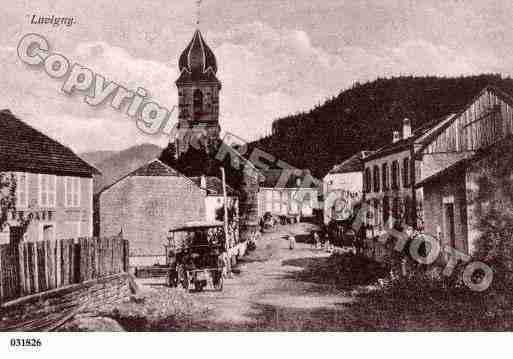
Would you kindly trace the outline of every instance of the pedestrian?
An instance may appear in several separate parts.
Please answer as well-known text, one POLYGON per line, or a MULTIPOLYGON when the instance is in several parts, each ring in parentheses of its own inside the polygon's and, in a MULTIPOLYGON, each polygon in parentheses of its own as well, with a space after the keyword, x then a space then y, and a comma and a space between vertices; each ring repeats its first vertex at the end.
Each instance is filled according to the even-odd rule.
POLYGON ((332 252, 333 250, 333 243, 332 245, 331 240, 328 234, 329 233, 325 233, 324 235, 326 243, 327 243, 327 250, 328 252, 332 252))
POLYGON ((289 249, 292 250, 293 250, 295 245, 295 241, 296 241, 294 236, 293 235, 289 235, 289 249))
POLYGON ((314 231, 313 233, 312 244, 313 247, 316 248, 318 247, 319 243, 320 240, 319 235, 318 233, 314 231))

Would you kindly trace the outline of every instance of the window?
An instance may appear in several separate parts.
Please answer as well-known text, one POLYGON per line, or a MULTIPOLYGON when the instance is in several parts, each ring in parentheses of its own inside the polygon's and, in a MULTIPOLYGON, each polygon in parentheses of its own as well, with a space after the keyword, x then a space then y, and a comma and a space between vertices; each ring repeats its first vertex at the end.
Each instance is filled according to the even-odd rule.
POLYGON ((382 219, 381 207, 382 208, 381 204, 379 200, 380 199, 375 199, 373 203, 374 219, 374 225, 378 227, 382 226, 381 225, 382 219))
POLYGON ((76 177, 65 177, 65 203, 66 207, 80 207, 80 178, 76 177))
POLYGON ((399 165, 398 161, 393 161, 392 164, 392 189, 399 189, 400 179, 400 174, 399 165))
POLYGON ((368 193, 371 192, 371 172, 370 168, 366 168, 365 170, 364 181, 364 191, 368 193))
POLYGON ((415 166, 415 163, 413 159, 412 158, 412 162, 411 166, 414 170, 415 174, 415 181, 416 181, 420 180, 421 176, 421 170, 420 165, 415 166))
POLYGON ((387 163, 383 163, 382 168, 382 187, 383 191, 385 191, 389 189, 389 174, 388 165, 387 163))
POLYGON ((282 210, 281 208, 282 214, 287 214, 288 194, 288 192, 287 191, 283 191, 281 195, 282 195, 282 210))
POLYGON ((55 207, 56 201, 56 181, 57 177, 55 175, 39 174, 39 206, 44 207, 55 207))
POLYGON ((390 213, 390 202, 388 197, 386 195, 383 199, 382 211, 383 225, 388 228, 388 224, 390 213))
POLYGON ((276 213, 280 213, 281 211, 281 193, 278 191, 273 191, 273 212, 276 213))
POLYGON ((380 177, 379 168, 376 164, 373 168, 373 188, 374 192, 379 192, 380 190, 380 177))
POLYGON ((272 194, 273 194, 271 190, 266 190, 265 193, 265 211, 268 212, 272 212, 272 194))
POLYGON ((410 175, 411 177, 410 170, 410 159, 408 158, 404 158, 403 163, 403 186, 405 187, 409 187, 410 185, 410 175))
POLYGON ((16 174, 15 172, 16 180, 16 207, 19 208, 27 208, 28 206, 28 173, 18 172, 16 174))
POLYGON ((401 215, 401 209, 402 205, 401 200, 399 197, 394 197, 392 203, 392 214, 394 222, 400 220, 402 216, 401 215))
POLYGON ((200 89, 196 89, 193 94, 193 111, 196 118, 200 117, 203 110, 203 95, 200 89))

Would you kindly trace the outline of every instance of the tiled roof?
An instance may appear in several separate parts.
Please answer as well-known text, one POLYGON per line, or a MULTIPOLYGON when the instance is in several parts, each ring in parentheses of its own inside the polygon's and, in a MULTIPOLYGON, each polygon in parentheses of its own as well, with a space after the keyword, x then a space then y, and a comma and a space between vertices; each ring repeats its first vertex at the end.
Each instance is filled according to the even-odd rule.
POLYGON ((447 115, 428 122, 415 129, 410 137, 406 139, 402 139, 395 142, 393 142, 382 147, 370 155, 366 157, 366 160, 370 160, 409 149, 413 142, 417 143, 420 142, 424 142, 427 137, 429 137, 436 131, 447 123, 449 120, 455 116, 452 113, 447 115))
POLYGON ((441 117, 427 123, 415 129, 411 137, 407 139, 402 139, 394 143, 387 144, 379 149, 372 155, 367 158, 369 160, 381 157, 390 154, 402 151, 409 148, 413 141, 422 145, 424 145, 428 143, 454 121, 459 115, 462 112, 480 96, 484 91, 492 91, 505 101, 513 105, 513 96, 511 90, 506 88, 493 85, 489 85, 484 87, 476 93, 468 95, 459 103, 454 106, 449 113, 441 117))
POLYGON ((169 166, 165 165, 164 163, 159 160, 153 160, 147 164, 137 169, 129 174, 129 176, 170 176, 175 177, 181 175, 179 172, 169 166))
POLYGON ((329 172, 329 174, 338 174, 363 171, 364 167, 363 160, 364 157, 368 156, 374 152, 371 151, 360 151, 350 157, 340 164, 335 165, 329 172))
POLYGON ((127 174, 108 186, 104 187, 98 194, 100 194, 108 190, 120 182, 124 180, 129 177, 139 176, 144 177, 144 176, 153 177, 182 177, 188 181, 194 182, 190 178, 177 171, 171 167, 164 163, 158 159, 154 159, 145 165, 127 174))
POLYGON ((458 110, 451 114, 445 117, 435 126, 431 126, 430 131, 425 131, 419 141, 422 146, 421 150, 431 142, 435 138, 447 128, 454 121, 473 103, 474 103, 479 96, 486 91, 492 92, 505 102, 512 106, 513 106, 513 94, 510 89, 493 85, 486 86, 468 101, 465 105, 461 106, 458 110))
POLYGON ((8 110, 2 110, 0 113, 0 170, 5 171, 24 171, 36 173, 41 173, 65 175, 71 175, 87 177, 91 176, 95 173, 100 173, 96 169, 77 156, 72 150, 35 129, 16 117, 8 110))
MULTIPOLYGON (((209 195, 218 196, 222 196, 223 194, 222 182, 219 178, 212 176, 206 176, 205 179, 206 179, 207 191, 209 195)), ((227 196, 236 196, 237 192, 233 188, 228 185, 226 185, 227 196)), ((191 179, 195 184, 201 188, 201 177, 191 177, 191 179)))
POLYGON ((281 169, 270 169, 264 172, 265 181, 260 187, 269 188, 294 188, 303 187, 308 184, 308 188, 316 188, 316 183, 315 179, 311 174, 309 170, 281 169), (299 186, 297 185, 299 179, 301 185, 299 186), (287 179, 286 184, 281 182, 287 179))
POLYGON ((459 171, 464 168, 470 163, 474 160, 471 156, 470 158, 463 158, 459 160, 454 162, 447 167, 438 172, 434 173, 415 184, 415 188, 423 187, 428 184, 443 178, 447 179, 454 178, 458 177, 460 175, 459 171))

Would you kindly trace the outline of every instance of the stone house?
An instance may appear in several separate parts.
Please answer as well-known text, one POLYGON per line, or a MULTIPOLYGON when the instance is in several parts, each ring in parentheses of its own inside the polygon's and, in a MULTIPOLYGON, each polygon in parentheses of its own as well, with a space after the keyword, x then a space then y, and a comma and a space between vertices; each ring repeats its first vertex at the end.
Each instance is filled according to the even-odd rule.
POLYGON ((7 226, 0 234, 0 243, 54 239, 86 237, 92 236, 93 216, 93 177, 98 171, 75 154, 72 150, 30 126, 15 116, 8 110, 1 110, 0 115, 2 130, 0 134, 0 172, 14 175, 16 186, 16 210, 11 215, 7 226), (25 231, 19 227, 21 223, 29 221, 25 231))
POLYGON ((319 206, 318 201, 319 189, 315 180, 312 176, 309 170, 270 169, 264 172, 264 181, 259 188, 258 199, 258 213, 260 218, 267 212, 277 215, 300 217, 310 217, 314 216, 314 209, 318 209, 319 206))
POLYGON ((130 266, 141 266, 165 263, 164 245, 170 229, 185 224, 186 222, 204 220, 206 211, 205 204, 205 191, 199 188, 195 182, 158 160, 154 160, 144 166, 130 173, 102 191, 99 198, 99 204, 100 232, 101 236, 109 236, 117 234, 122 230, 124 238, 128 239, 130 244, 130 266))
POLYGON ((442 246, 448 246, 471 255, 475 248, 475 241, 479 235, 478 224, 482 214, 483 203, 475 199, 480 189, 480 177, 490 164, 490 155, 499 150, 506 141, 510 141, 513 128, 513 96, 500 88, 488 86, 481 91, 466 105, 446 119, 416 150, 415 155, 417 159, 422 161, 423 174, 416 186, 424 191, 425 231, 439 240, 442 246))
POLYGON ((436 119, 412 131, 411 121, 407 118, 403 120, 402 132, 394 131, 392 143, 381 148, 363 159, 364 164, 363 183, 364 200, 368 207, 367 222, 367 239, 383 234, 386 228, 392 225, 391 219, 396 223, 422 229, 424 225, 423 194, 422 188, 414 185, 421 179, 421 174, 424 170, 422 160, 413 156, 415 149, 421 147, 430 137, 436 131, 445 123, 450 120, 450 115, 441 119, 436 119))
POLYGON ((340 220, 348 218, 352 214, 354 206, 362 200, 363 192, 363 176, 364 166, 363 159, 367 156, 371 155, 372 151, 360 151, 341 163, 334 166, 323 179, 323 218, 324 224, 328 224, 332 220, 340 220))
MULTIPOLYGON (((369 207, 367 238, 373 237, 382 234, 389 222, 390 217, 407 222, 412 223, 415 199, 417 193, 411 188, 415 177, 415 171, 411 153, 413 142, 416 137, 412 132, 411 124, 409 119, 404 119, 402 133, 394 130, 392 143, 381 148, 371 155, 364 158, 363 192, 365 202, 369 207)), ((422 198, 416 198, 420 202, 422 198)))

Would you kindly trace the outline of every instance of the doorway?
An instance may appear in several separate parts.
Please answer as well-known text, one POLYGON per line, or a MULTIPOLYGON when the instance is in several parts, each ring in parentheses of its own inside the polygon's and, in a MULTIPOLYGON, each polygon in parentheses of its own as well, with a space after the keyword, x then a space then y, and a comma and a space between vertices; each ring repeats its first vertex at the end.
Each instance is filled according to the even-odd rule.
POLYGON ((446 244, 450 246, 451 248, 456 249, 455 226, 454 207, 454 203, 444 203, 445 222, 446 226, 444 236, 446 240, 446 244))

